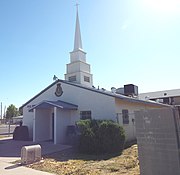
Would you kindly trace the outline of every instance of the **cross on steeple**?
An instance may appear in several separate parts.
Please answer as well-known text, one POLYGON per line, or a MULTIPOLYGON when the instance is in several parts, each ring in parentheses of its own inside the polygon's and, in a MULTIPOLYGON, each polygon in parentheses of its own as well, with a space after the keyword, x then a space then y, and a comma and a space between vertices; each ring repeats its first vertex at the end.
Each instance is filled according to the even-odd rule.
POLYGON ((78 12, 78 7, 80 4, 79 5, 77 1, 75 5, 78 12))

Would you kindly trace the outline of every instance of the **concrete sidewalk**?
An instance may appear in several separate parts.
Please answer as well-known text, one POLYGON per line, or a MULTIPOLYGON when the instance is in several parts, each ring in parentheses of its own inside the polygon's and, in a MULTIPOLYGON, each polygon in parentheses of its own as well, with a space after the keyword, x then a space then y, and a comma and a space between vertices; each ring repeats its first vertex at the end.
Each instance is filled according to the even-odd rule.
POLYGON ((42 155, 44 155, 52 153, 61 151, 67 149, 71 148, 71 146, 58 144, 55 145, 51 142, 45 142, 35 143, 31 141, 16 141, 11 139, 13 138, 3 138, 5 139, 0 139, 0 175, 24 175, 22 174, 29 175, 53 175, 50 173, 48 173, 31 169, 20 165, 18 164, 13 164, 11 163, 17 160, 20 160, 21 148, 24 146, 31 145, 40 144, 42 149, 42 155))
POLYGON ((4 162, 0 160, 0 175, 54 175, 50 173, 49 173, 36 170, 29 168, 16 164, 12 164, 5 162, 4 162))

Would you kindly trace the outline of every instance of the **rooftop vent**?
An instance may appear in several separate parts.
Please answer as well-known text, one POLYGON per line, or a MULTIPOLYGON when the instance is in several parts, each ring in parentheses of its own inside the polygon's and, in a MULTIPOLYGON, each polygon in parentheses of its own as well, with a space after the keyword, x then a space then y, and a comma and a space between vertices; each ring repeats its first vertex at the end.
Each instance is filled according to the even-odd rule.
POLYGON ((116 88, 116 93, 119 94, 125 95, 124 94, 124 87, 122 87, 117 89, 116 88))
POLYGON ((111 87, 111 91, 112 93, 116 93, 116 88, 115 87, 111 87))
POLYGON ((127 96, 138 96, 138 86, 131 84, 126 84, 128 85, 124 85, 124 94, 127 96))

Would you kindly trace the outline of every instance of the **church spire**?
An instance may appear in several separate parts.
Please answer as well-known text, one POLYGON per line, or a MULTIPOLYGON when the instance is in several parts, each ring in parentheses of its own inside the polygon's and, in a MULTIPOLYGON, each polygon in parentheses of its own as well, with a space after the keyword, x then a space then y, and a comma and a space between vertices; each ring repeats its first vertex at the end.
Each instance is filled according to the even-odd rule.
POLYGON ((77 2, 76 4, 76 10, 77 8, 76 17, 76 26, 75 31, 74 46, 74 51, 76 51, 80 49, 82 50, 82 42, 81 37, 80 26, 79 22, 78 9, 79 4, 77 2))
POLYGON ((66 69, 65 80, 80 84, 85 86, 92 87, 93 83, 93 78, 91 73, 90 72, 90 64, 86 63, 86 52, 83 51, 82 44, 80 28, 78 12, 78 5, 80 4, 76 4, 77 11, 76 12, 76 22, 75 33, 74 44, 74 48, 72 52, 70 52, 70 63, 68 64, 67 65, 66 69))

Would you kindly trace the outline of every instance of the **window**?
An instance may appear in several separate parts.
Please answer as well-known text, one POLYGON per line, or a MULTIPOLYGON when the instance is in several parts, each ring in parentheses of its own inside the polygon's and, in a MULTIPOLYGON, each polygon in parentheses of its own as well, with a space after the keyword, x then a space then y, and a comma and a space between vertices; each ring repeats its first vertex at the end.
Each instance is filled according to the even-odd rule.
POLYGON ((91 111, 81 111, 80 114, 80 119, 84 120, 87 119, 91 119, 91 111))
POLYGON ((76 76, 71 76, 70 78, 69 76, 69 81, 72 81, 70 82, 75 81, 76 81, 76 76))
POLYGON ((86 76, 84 76, 84 81, 86 82, 90 82, 90 78, 86 76))
POLYGON ((169 104, 170 102, 168 96, 167 98, 163 98, 163 103, 165 104, 169 104))
POLYGON ((129 124, 129 117, 128 110, 127 109, 123 109, 122 112, 123 124, 129 124))

